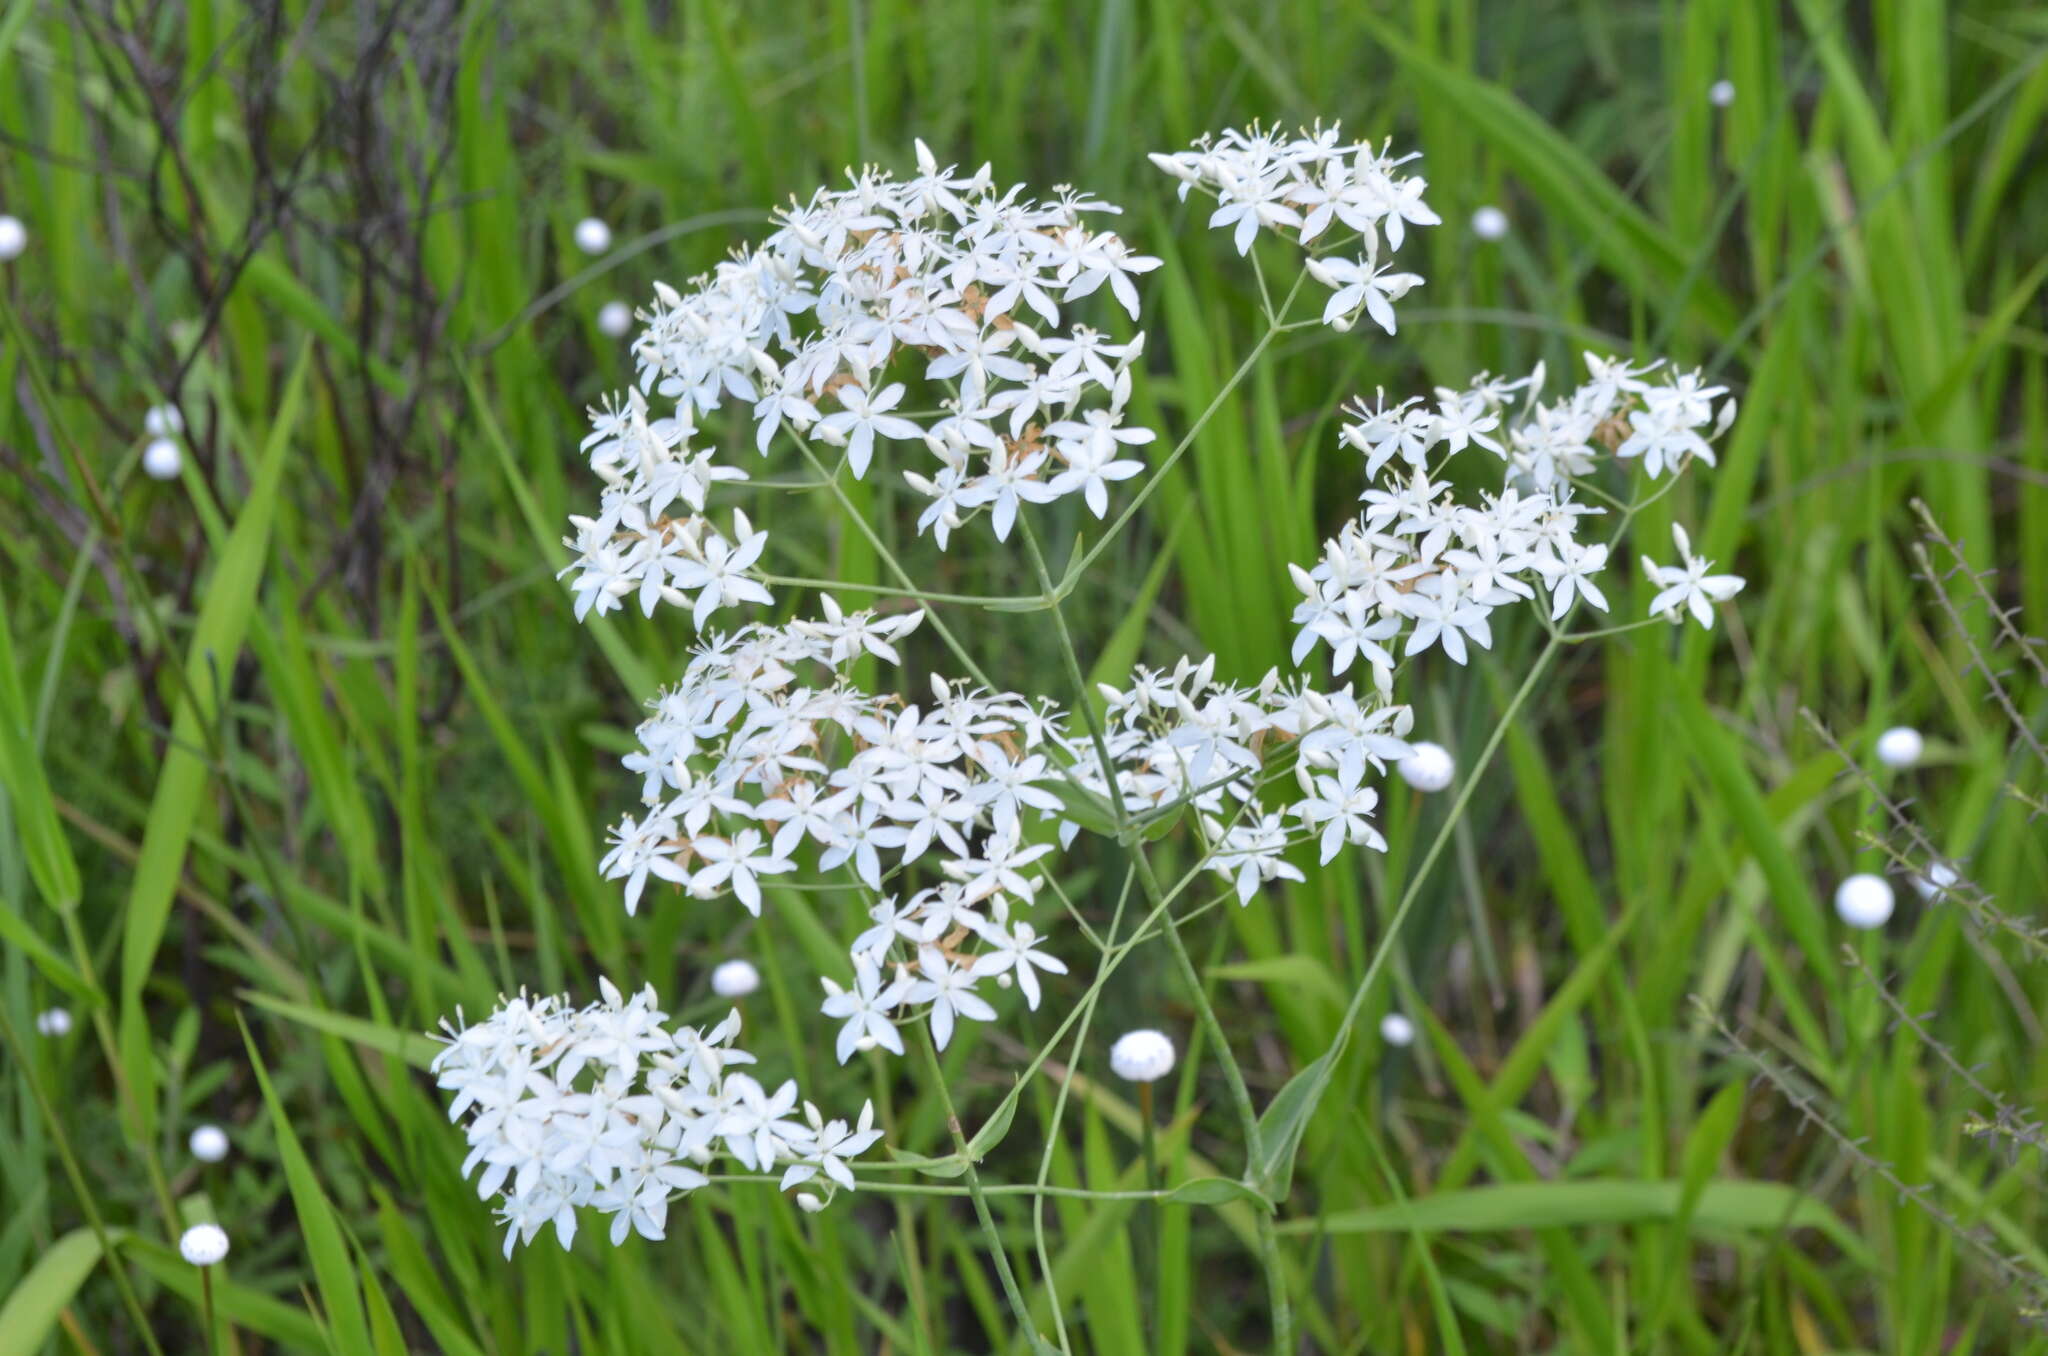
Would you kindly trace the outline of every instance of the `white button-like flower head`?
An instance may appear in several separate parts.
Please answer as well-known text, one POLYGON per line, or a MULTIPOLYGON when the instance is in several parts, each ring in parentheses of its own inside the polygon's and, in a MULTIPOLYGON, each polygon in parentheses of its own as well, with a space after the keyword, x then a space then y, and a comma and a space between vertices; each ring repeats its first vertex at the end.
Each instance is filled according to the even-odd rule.
POLYGON ((623 338, 632 328, 633 320, 632 308, 624 301, 615 299, 604 304, 596 317, 599 331, 610 338, 623 338))
POLYGON ((1895 769, 1910 768, 1918 763, 1924 751, 1924 740, 1920 732, 1910 727, 1899 726, 1886 729, 1876 741, 1875 751, 1880 763, 1895 769))
POLYGON ((734 958, 721 963, 714 970, 711 977, 711 985, 714 993, 721 997, 735 999, 750 995, 760 988, 761 977, 757 968, 746 959, 734 958))
POLYGON ((1415 1038, 1415 1028, 1411 1020, 1400 1013, 1390 1012, 1381 1020, 1380 1029, 1383 1040, 1390 1046, 1406 1047, 1412 1044, 1415 1038))
POLYGON ((69 1034, 72 1027, 72 1017, 66 1008, 54 1007, 39 1013, 36 1018, 36 1027, 39 1033, 47 1037, 58 1038, 69 1034))
POLYGON ((1164 1077, 1173 1069, 1176 1059, 1175 1048, 1170 1038, 1161 1032, 1149 1029, 1140 1029, 1125 1034, 1114 1043, 1111 1050, 1111 1067, 1116 1075, 1130 1082, 1151 1083, 1164 1077))
POLYGON ((179 1250, 186 1263, 200 1267, 210 1267, 224 1260, 230 1249, 228 1236, 216 1223, 201 1223, 188 1228, 180 1238, 179 1250))
POLYGON ((603 221, 595 217, 586 217, 576 224, 573 234, 576 247, 588 255, 602 254, 610 247, 612 239, 611 228, 603 221))
POLYGON ((182 455, 178 444, 166 437, 158 437, 148 443, 143 454, 141 464, 145 474, 158 481, 168 481, 178 477, 182 464, 182 455))
POLYGON ((1411 745, 1411 752, 1397 764, 1397 770, 1402 779, 1417 790, 1427 793, 1441 792, 1452 782, 1456 764, 1449 752, 1440 745, 1429 742, 1418 742, 1411 745))
POLYGON ((1736 88, 1732 81, 1724 79, 1715 82, 1710 87, 1708 94, 1710 103, 1717 108, 1726 108, 1732 105, 1736 96, 1736 88))
POLYGON ((1481 239, 1489 242, 1501 240, 1509 233, 1510 225, 1508 217, 1501 208, 1488 204, 1480 207, 1474 212, 1471 223, 1473 232, 1481 239))
POLYGON ((1844 879, 1837 888, 1834 900, 1837 914, 1850 926, 1864 931, 1884 926, 1894 911, 1894 893, 1892 888, 1880 875, 1860 873, 1844 879))
POLYGON ((188 1146, 194 1157, 205 1163, 215 1163, 225 1159, 230 1149, 230 1138, 222 1128, 213 1124, 202 1124, 194 1129, 189 1137, 188 1146))
POLYGON ((175 405, 165 404, 150 407, 145 415, 143 428, 146 435, 152 438, 171 438, 184 430, 182 416, 175 405))
POLYGON ((28 238, 25 226, 19 219, 9 215, 0 215, 0 262, 10 261, 23 253, 26 247, 28 238))

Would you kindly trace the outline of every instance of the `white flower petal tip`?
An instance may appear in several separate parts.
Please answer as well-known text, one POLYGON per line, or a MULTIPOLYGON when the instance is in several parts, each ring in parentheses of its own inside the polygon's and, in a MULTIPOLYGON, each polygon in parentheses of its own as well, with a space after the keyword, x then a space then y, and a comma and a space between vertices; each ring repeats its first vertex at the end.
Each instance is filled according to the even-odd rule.
POLYGON ((1157 1081, 1170 1073, 1176 1063, 1176 1051, 1171 1039, 1162 1032, 1141 1028, 1123 1035, 1112 1046, 1110 1057, 1113 1072, 1124 1080, 1137 1083, 1149 1083, 1157 1081))
POLYGON ((1416 1034, 1415 1026, 1409 1018, 1399 1013, 1389 1012, 1381 1021, 1380 1030, 1382 1038, 1389 1046, 1406 1048, 1414 1042, 1416 1034))
POLYGON ((1402 779, 1418 791, 1429 793, 1441 792, 1451 784, 1455 771, 1455 763, 1449 752, 1440 745, 1428 741, 1411 744, 1411 752, 1397 764, 1397 770, 1402 779))
POLYGON ((1834 899, 1836 911, 1845 924, 1860 930, 1872 930, 1882 927, 1892 916, 1895 904, 1894 890, 1880 875, 1860 873, 1844 879, 1837 888, 1834 899))
POLYGON ((1896 726, 1881 733, 1875 744, 1875 752, 1879 762, 1892 769, 1908 769, 1918 764, 1924 752, 1924 739, 1920 732, 1910 727, 1896 726))
POLYGON ((17 218, 10 215, 0 215, 0 262, 10 261, 20 256, 27 248, 28 234, 25 225, 17 218))
POLYGON ((612 232, 607 223, 597 217, 586 217, 577 223, 573 231, 573 237, 576 247, 587 255, 600 255, 610 248, 612 240, 612 232))
POLYGON ((179 1252, 187 1263, 197 1267, 212 1267, 225 1259, 230 1250, 229 1237, 216 1223, 201 1223, 188 1228, 182 1235, 179 1242, 179 1252))
POLYGON ((203 1124, 194 1129, 189 1137, 188 1146, 193 1157, 204 1163, 218 1163, 228 1155, 231 1145, 229 1136, 219 1125, 203 1124))
POLYGON ((1474 234, 1483 241, 1496 242, 1503 239, 1509 234, 1510 222, 1505 212, 1497 206, 1485 205, 1474 211, 1470 226, 1474 234))
POLYGON ((746 997, 760 989, 761 977, 756 966, 747 960, 735 958, 721 963, 712 971, 711 984, 713 992, 720 997, 734 999, 746 997))
POLYGON ((142 455, 141 464, 144 473, 152 479, 159 481, 174 480, 182 469, 182 454, 178 444, 166 437, 158 437, 147 444, 142 455))

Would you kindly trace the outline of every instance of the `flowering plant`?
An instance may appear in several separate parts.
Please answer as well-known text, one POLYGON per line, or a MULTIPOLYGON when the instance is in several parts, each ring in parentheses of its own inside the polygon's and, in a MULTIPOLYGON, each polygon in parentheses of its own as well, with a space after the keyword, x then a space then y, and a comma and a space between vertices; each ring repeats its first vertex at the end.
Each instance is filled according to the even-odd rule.
MULTIPOLYGON (((1210 223, 1257 265, 1258 237, 1279 236, 1305 255, 1293 287, 1277 296, 1257 270, 1269 330, 1089 548, 1055 575, 1032 519, 1054 500, 1073 497, 1106 519, 1113 487, 1140 479, 1155 432, 1129 421, 1143 332, 1116 340, 1081 317, 1117 326, 1139 319, 1138 279, 1159 264, 1095 222, 1119 209, 1067 188, 1047 200, 942 166, 921 143, 907 179, 873 168, 778 214, 778 229, 684 289, 658 287, 634 347, 636 384, 596 410, 584 448, 604 490, 568 541, 578 617, 623 606, 687 608, 701 636, 678 682, 655 701, 627 760, 642 803, 613 827, 603 865, 631 913, 663 882, 696 902, 730 897, 757 916, 776 882, 830 883, 859 902, 843 912, 845 964, 819 977, 842 1064, 862 1049, 907 1054, 906 1028, 926 1028, 929 1054, 950 1043, 961 1022, 1000 1022, 1001 989, 1036 1010, 1050 987, 1091 979, 1054 1041, 1090 1009, 1129 951, 1164 938, 1226 1074, 1253 1159, 1245 1187, 1269 1198, 1285 1193, 1284 1147, 1261 1150, 1261 1121, 1180 934, 1181 924, 1226 899, 1248 904, 1350 846, 1385 850, 1373 817, 1389 766, 1415 755, 1402 675, 1432 649, 1458 664, 1490 646, 1499 609, 1528 604, 1555 646, 1690 614, 1705 625, 1741 582, 1694 557, 1682 527, 1677 567, 1644 562, 1659 590, 1648 618, 1585 633, 1562 628, 1580 604, 1608 612, 1602 580, 1634 515, 1696 464, 1711 465, 1735 404, 1696 374, 1589 355, 1585 382, 1553 400, 1542 368, 1427 398, 1378 394, 1348 407, 1339 442, 1361 455, 1364 505, 1302 564, 1294 662, 1324 646, 1334 686, 1276 671, 1244 686, 1218 680, 1214 657, 1187 657, 1091 689, 1060 605, 1277 334, 1361 315, 1397 332, 1396 304, 1423 280, 1392 259, 1415 229, 1437 224, 1407 158, 1343 140, 1334 126, 1293 135, 1235 130, 1157 158, 1185 195, 1213 195, 1210 223), (704 422, 733 415, 757 460, 788 449, 897 582, 886 588, 774 573, 769 537, 736 508, 720 527, 709 500, 750 478, 707 443, 704 422), (1037 591, 996 597, 922 591, 845 489, 848 481, 897 472, 924 503, 915 530, 945 549, 984 522, 995 540, 1021 549, 1037 591), (1065 702, 993 683, 945 615, 965 609, 1046 612, 1073 690, 1065 702), (1111 842, 1127 862, 1115 920, 1098 932, 1062 889, 1060 865, 1084 833, 1111 842), (916 668, 904 649, 928 633, 958 668, 867 691, 857 676, 878 664, 916 668), (777 588, 816 593, 815 613, 709 631, 719 612, 777 605, 777 588), (1175 880, 1155 871, 1148 844, 1184 833, 1197 865, 1175 880), (1598 482, 1637 467, 1652 487, 1640 499, 1598 482), (1317 316, 1291 312, 1306 281, 1332 290, 1317 316), (1203 873, 1222 878, 1218 900, 1188 906, 1203 873), (873 592, 876 606, 847 610, 836 593, 873 592), (1145 903, 1135 925, 1124 918, 1134 888, 1145 903)), ((762 1173, 785 1162, 784 1186, 854 1187, 846 1162, 878 1138, 865 1113, 857 1128, 793 1117, 795 1086, 771 1096, 732 1047, 737 1015, 710 1032, 669 1031, 650 992, 576 1011, 563 1000, 512 999, 484 1024, 452 1028, 438 1067, 471 1139, 485 1195, 503 1191, 509 1245, 589 1205, 614 1214, 613 1236, 658 1235, 671 1196, 703 1182, 715 1151, 762 1173)), ((970 1147, 952 1114, 959 1169, 988 1223, 970 1147)), ((1347 1038, 1385 957, 1384 944, 1344 1015, 1347 1038)), ((1262 1238, 1278 1323, 1286 1323, 1270 1230, 1262 1238)), ((1450 760, 1437 748, 1414 784, 1443 786, 1450 760)), ((1018 1297, 1000 1248, 995 1259, 1014 1304, 1018 1297)))

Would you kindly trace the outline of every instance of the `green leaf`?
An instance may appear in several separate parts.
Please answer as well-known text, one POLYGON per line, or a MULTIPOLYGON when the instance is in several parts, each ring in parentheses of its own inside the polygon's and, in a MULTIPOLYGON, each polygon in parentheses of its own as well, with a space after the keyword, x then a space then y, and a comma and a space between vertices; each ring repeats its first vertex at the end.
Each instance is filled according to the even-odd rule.
POLYGON ((1253 1203, 1270 1214, 1274 1208, 1273 1204, 1244 1182, 1228 1178, 1212 1176, 1193 1179, 1175 1186, 1166 1196, 1168 1201, 1186 1204, 1209 1205, 1220 1205, 1238 1202, 1253 1203))
POLYGON ((998 1145, 1007 1133, 1014 1118, 1020 1097, 1015 1095, 1006 1096, 986 1122, 980 1127, 969 1143, 967 1152, 972 1161, 979 1162, 998 1145))
POLYGON ((923 1175, 938 1178, 951 1178, 963 1175, 969 1165, 958 1153, 939 1158, 929 1157, 897 1149, 892 1146, 886 1146, 892 1160, 923 1175))
POLYGON ((25 1274, 0 1307, 0 1356, 35 1356, 56 1325, 59 1314, 72 1303, 75 1295, 102 1258, 101 1244, 93 1230, 82 1228, 73 1230, 42 1251, 34 1266, 25 1274))
POLYGON ((308 1028, 341 1038, 403 1060, 420 1069, 427 1069, 440 1046, 428 1035, 399 1030, 370 1021, 296 1003, 254 990, 238 990, 238 997, 249 1004, 277 1014, 308 1028))
MULTIPOLYGON (((1605 1180, 1508 1183, 1433 1194, 1401 1203, 1338 1212, 1315 1219, 1289 1221, 1277 1226, 1281 1232, 1348 1234, 1417 1231, 1425 1233, 1484 1233, 1672 1220, 1678 1217, 1686 1187, 1678 1180, 1605 1180)), ((1699 1227, 1727 1232, 1773 1232, 1781 1228, 1812 1228, 1822 1233, 1846 1253, 1867 1263, 1871 1250, 1825 1204, 1781 1183, 1721 1179, 1703 1185, 1692 1218, 1699 1227)))
POLYGON ((55 909, 71 909, 78 901, 82 890, 78 869, 58 820, 55 804, 36 748, 30 714, 17 670, 5 592, 0 590, 0 783, 12 799, 17 831, 30 874, 43 898, 55 909))
POLYGON ((1346 1027, 1329 1049, 1293 1076, 1274 1098, 1260 1118, 1257 1139, 1249 1151, 1255 1170, 1250 1176, 1253 1188, 1268 1201, 1281 1202, 1290 1194, 1295 1161, 1305 1129, 1330 1082, 1336 1062, 1349 1040, 1346 1027))
POLYGON ((321 1187, 315 1169, 302 1148, 290 1116, 277 1095, 252 1035, 243 1023, 244 1043, 270 1115, 281 1161, 335 1348, 342 1353, 364 1353, 374 1349, 351 1251, 338 1215, 321 1187))
POLYGON ((185 663, 183 688, 154 792, 125 913, 121 975, 121 1052, 132 1095, 127 1107, 141 1121, 139 1138, 148 1139, 155 1129, 155 1074, 143 994, 166 928, 210 768, 202 751, 224 705, 225 691, 257 600, 289 444, 295 428, 311 356, 310 342, 301 348, 253 475, 252 487, 209 581, 185 663))

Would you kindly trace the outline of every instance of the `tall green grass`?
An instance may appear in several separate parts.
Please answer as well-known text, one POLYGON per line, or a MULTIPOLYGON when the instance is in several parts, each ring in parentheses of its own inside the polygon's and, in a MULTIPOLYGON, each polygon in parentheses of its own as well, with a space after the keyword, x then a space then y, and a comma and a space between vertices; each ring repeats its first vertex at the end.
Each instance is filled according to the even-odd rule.
MULTIPOLYGON (((1989 1251, 2046 1277, 2038 1150, 1971 1129, 1988 1112, 1941 1050, 2022 1109, 2048 1093, 2042 976, 2025 947, 1909 898, 1884 934, 1850 937, 1826 904, 1836 879, 1879 862, 1875 798, 1798 713, 1808 707, 1857 758, 1893 722, 1930 733, 1929 765, 1889 785, 2006 914, 2032 919, 2048 879, 2039 824, 2008 788, 2042 791, 1972 660, 2018 661, 1981 608, 1949 625, 1910 555, 1918 496, 2034 635, 2048 623, 2048 312, 2043 306, 2048 23, 2024 5, 1310 3, 658 5, 622 0, 585 19, 543 5, 271 7, 207 0, 136 15, 15 0, 0 6, 0 208, 29 224, 32 252, 0 270, 0 784, 0 1352, 198 1349, 201 1293, 173 1246, 185 1220, 219 1218, 236 1243, 212 1290, 218 1328, 252 1351, 1023 1351, 965 1200, 879 1191, 816 1218, 744 1185, 693 1196, 662 1245, 535 1247, 506 1262, 422 1066, 435 1020, 522 984, 587 991, 599 971, 656 983, 687 1021, 711 1015, 710 964, 744 952, 768 979, 746 1010, 754 1044, 827 1102, 874 1096, 900 1150, 950 1152, 939 1108, 883 1065, 833 1066, 807 978, 837 954, 823 896, 780 891, 762 922, 671 901, 628 921, 594 867, 637 705, 680 667, 682 637, 628 616, 579 629, 557 583, 559 524, 581 502, 580 405, 628 374, 597 307, 708 267, 770 204, 867 159, 906 165, 911 137, 1035 184, 1074 182, 1129 206, 1122 232, 1165 260, 1146 292, 1151 368, 1139 411, 1170 436, 1209 404, 1261 330, 1251 273, 1142 159, 1228 122, 1328 118, 1420 148, 1440 213, 1400 336, 1291 336, 1223 408, 1067 608, 1084 657, 1214 650, 1242 677, 1286 660, 1287 574, 1348 511, 1357 471, 1332 445, 1336 402, 1609 350, 1706 364, 1745 399, 1720 468, 1675 509, 1751 581, 1723 635, 1645 633, 1567 655, 1508 731, 1437 867, 1416 883, 1442 804, 1390 796, 1387 855, 1201 919, 1189 939, 1261 1104, 1328 1049, 1402 891, 1420 890, 1367 1017, 1397 1002, 1424 1036, 1396 1053, 1360 1025, 1303 1136, 1277 1233, 1303 1340, 1317 1351, 2036 1351, 2048 1349, 1989 1251), (137 474, 141 413, 181 365, 194 437, 178 484, 137 474), (612 221, 622 248, 593 264, 568 239, 588 211, 612 221), (202 1119, 229 1126, 235 1154, 206 1168, 183 1145, 202 1119), (287 220, 257 214, 281 164, 307 175, 287 220), (1513 234, 1489 246, 1463 224, 1485 202, 1506 208, 1513 234), (61 1003, 78 1019, 66 1038, 39 1037, 35 1014, 61 1003)), ((1269 1340, 1253 1204, 993 1195, 995 1218, 1038 1325, 1081 1351, 1263 1350, 1269 1340)), ((1244 1146, 1164 949, 1148 946, 1121 972, 1080 1040, 1060 1046, 979 1168, 986 1182, 1116 1191, 1142 1185, 1137 1110, 1107 1077, 1107 1042, 1131 1024, 1166 1025, 1190 1045, 1160 1115, 1168 1181, 1237 1173, 1244 1146)), ((1468 759, 1481 749, 1537 644, 1507 627, 1490 661, 1427 672, 1418 718, 1468 759)), ((1052 1025, 965 1031, 944 1059, 966 1125, 981 1126, 1052 1025)), ((1065 691, 1043 615, 959 617, 1011 687, 1065 691)), ((941 589, 1028 590, 1029 560, 990 549, 930 563, 941 589)), ((879 579, 859 534, 811 529, 805 575, 879 579)), ((889 543, 917 555, 890 487, 866 504, 889 543)), ((1089 528, 1067 517, 1046 544, 1058 560, 1089 528)), ((2037 732, 2044 693, 2011 679, 2037 732)))

